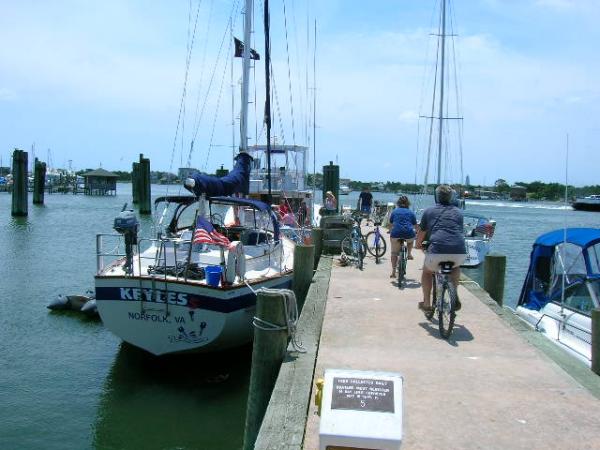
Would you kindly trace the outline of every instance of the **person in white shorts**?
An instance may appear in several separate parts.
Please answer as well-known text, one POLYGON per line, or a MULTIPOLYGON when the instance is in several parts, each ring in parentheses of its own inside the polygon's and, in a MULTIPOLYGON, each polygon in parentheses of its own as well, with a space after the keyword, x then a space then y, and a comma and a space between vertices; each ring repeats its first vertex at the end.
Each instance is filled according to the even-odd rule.
MULTIPOLYGON (((423 295, 423 301, 418 304, 419 308, 425 311, 431 311, 432 274, 438 270, 439 263, 445 261, 455 262, 451 275, 452 280, 457 287, 460 276, 460 265, 466 258, 466 249, 464 239, 464 223, 462 211, 451 203, 456 192, 448 185, 441 185, 436 188, 436 205, 425 210, 422 216, 417 237, 416 248, 422 249, 422 242, 427 239, 429 243, 425 257, 421 280, 423 295)), ((455 309, 460 309, 460 302, 456 302, 455 309)))

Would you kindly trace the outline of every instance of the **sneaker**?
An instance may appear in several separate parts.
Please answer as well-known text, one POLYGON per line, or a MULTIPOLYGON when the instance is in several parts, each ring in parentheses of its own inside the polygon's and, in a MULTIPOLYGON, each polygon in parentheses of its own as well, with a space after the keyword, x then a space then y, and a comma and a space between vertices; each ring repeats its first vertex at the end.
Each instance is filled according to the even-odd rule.
POLYGON ((390 278, 395 278, 396 277, 396 273, 394 271, 390 276, 390 278))
POLYGON ((406 258, 409 260, 413 260, 414 259, 412 255, 410 255, 406 258))
POLYGON ((455 312, 460 310, 462 306, 460 301, 457 297, 454 307, 454 310, 455 312))

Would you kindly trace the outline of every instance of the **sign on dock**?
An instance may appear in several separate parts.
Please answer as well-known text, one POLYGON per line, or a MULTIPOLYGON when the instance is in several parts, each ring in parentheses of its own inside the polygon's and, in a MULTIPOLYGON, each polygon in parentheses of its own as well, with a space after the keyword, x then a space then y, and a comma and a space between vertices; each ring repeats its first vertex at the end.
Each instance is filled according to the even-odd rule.
POLYGON ((402 399, 403 380, 401 374, 386 372, 329 369, 325 371, 325 376, 319 433, 320 449, 343 447, 344 448, 375 448, 383 450, 399 449, 402 441, 403 412, 402 399))

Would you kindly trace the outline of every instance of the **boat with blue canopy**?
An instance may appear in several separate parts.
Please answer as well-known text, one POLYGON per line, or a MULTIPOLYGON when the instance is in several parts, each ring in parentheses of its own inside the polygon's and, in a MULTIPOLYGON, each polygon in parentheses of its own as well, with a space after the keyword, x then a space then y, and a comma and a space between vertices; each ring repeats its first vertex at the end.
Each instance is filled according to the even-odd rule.
POLYGON ((600 228, 567 228, 553 231, 539 236, 533 245, 529 267, 516 309, 516 314, 549 339, 585 363, 589 365, 591 360, 591 310, 600 307, 600 228))

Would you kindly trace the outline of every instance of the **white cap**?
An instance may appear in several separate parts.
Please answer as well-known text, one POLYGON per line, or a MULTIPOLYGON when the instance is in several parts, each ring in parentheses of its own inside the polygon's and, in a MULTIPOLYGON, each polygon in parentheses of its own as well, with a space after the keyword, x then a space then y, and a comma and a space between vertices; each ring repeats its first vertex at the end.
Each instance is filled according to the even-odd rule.
POLYGON ((186 178, 184 182, 184 186, 189 189, 193 189, 195 185, 195 180, 192 178, 186 178))

